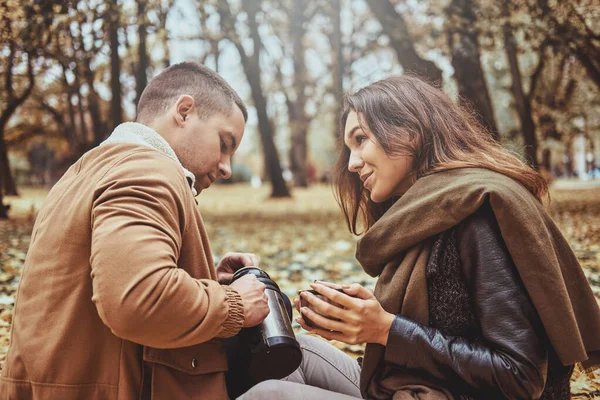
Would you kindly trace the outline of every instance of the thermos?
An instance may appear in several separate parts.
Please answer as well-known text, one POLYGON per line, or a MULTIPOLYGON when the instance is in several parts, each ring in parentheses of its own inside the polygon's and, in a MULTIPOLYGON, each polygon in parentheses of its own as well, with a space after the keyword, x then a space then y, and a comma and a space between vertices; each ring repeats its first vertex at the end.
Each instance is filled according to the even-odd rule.
POLYGON ((302 351, 293 331, 290 318, 284 302, 284 296, 279 287, 266 272, 256 267, 243 267, 233 275, 232 282, 248 274, 256 276, 258 280, 266 285, 266 292, 270 312, 263 322, 254 327, 242 329, 239 334, 244 354, 241 358, 250 381, 255 384, 268 379, 280 379, 289 375, 298 368, 302 360, 302 351))

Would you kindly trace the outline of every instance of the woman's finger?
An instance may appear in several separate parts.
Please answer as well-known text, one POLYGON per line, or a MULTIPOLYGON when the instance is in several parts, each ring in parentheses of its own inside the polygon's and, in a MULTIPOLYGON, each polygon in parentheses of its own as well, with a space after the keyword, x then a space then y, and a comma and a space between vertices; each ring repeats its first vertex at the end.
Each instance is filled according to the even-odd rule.
POLYGON ((344 285, 342 288, 346 294, 355 297, 365 300, 374 298, 373 293, 368 289, 359 284, 356 283, 348 286, 344 285))
POLYGON ((340 284, 329 282, 317 280, 315 280, 314 283, 322 284, 322 285, 335 289, 342 289, 342 285, 340 284))
POLYGON ((310 286, 320 294, 337 303, 344 307, 348 308, 352 308, 355 304, 355 299, 345 293, 340 292, 332 288, 316 283, 312 283, 310 286))
POLYGON ((304 315, 314 323, 314 325, 319 326, 315 329, 322 329, 336 331, 345 331, 345 325, 343 322, 335 321, 331 319, 324 317, 307 307, 301 307, 301 311, 302 315, 304 315))
POLYGON ((308 302, 312 307, 314 311, 322 315, 344 320, 344 310, 323 300, 317 296, 307 291, 301 291, 300 296, 308 302))
POLYGON ((340 341, 346 343, 345 335, 342 333, 334 331, 330 331, 317 328, 312 328, 311 332, 320 336, 328 340, 335 340, 340 341))
POLYGON ((296 318, 296 322, 305 330, 307 331, 311 331, 314 329, 311 327, 307 326, 302 316, 296 318))

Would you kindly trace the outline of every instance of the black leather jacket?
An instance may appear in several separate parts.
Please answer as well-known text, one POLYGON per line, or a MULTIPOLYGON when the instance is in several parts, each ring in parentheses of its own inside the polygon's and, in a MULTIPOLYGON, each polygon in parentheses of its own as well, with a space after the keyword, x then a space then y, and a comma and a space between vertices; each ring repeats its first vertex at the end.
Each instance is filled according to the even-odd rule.
POLYGON ((444 335, 440 330, 418 324, 399 315, 394 320, 386 346, 385 361, 404 368, 425 372, 450 385, 461 383, 476 390, 494 392, 504 397, 514 399, 526 399, 539 398, 544 390, 548 365, 547 339, 542 324, 520 279, 500 234, 494 215, 489 207, 484 207, 461 223, 457 228, 457 248, 469 296, 473 300, 475 316, 481 332, 481 340, 475 341, 461 337, 444 335))

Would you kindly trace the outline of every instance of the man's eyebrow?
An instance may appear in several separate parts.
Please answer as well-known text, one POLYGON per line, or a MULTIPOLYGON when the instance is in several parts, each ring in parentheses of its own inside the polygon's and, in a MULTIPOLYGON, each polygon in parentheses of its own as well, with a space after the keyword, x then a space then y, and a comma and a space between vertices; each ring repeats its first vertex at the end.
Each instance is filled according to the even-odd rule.
POLYGON ((230 140, 232 145, 232 149, 236 149, 237 141, 234 135, 229 131, 225 131, 224 134, 228 136, 230 140))

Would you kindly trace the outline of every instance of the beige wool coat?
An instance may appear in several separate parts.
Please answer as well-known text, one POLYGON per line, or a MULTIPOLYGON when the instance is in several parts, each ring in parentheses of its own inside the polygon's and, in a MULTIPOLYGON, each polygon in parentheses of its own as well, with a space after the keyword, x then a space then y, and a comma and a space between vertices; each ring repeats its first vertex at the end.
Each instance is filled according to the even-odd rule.
POLYGON ((9 352, 0 380, 0 399, 128 399, 227 399, 224 376, 227 365, 222 338, 236 335, 244 321, 242 299, 236 291, 217 282, 208 239, 190 187, 179 164, 159 151, 141 145, 117 143, 99 147, 87 153, 73 165, 50 192, 37 218, 16 299, 9 352))

